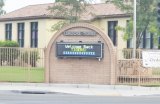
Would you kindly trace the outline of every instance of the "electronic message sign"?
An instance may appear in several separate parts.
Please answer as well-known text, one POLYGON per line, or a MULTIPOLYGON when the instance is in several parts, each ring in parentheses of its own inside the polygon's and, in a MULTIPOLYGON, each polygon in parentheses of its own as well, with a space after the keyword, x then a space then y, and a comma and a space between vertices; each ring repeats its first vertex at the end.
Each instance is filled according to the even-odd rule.
POLYGON ((72 43, 58 42, 56 45, 56 53, 57 57, 77 57, 81 58, 85 57, 90 58, 102 58, 103 56, 103 51, 102 53, 103 47, 103 43, 72 43))

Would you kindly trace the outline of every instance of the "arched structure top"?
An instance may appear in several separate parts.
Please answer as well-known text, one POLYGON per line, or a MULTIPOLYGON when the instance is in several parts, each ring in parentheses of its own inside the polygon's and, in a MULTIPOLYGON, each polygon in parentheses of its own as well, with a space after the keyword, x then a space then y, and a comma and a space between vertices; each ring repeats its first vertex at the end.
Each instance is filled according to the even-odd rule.
POLYGON ((113 53, 111 52, 115 49, 113 44, 111 40, 108 36, 108 35, 103 32, 98 28, 90 24, 86 23, 76 23, 66 26, 54 34, 49 43, 47 47, 47 52, 49 56, 49 53, 52 46, 53 42, 55 42, 55 41, 59 35, 61 35, 63 32, 68 30, 72 28, 80 28, 78 27, 86 28, 92 30, 93 30, 99 34, 103 39, 108 46, 111 53, 113 53))

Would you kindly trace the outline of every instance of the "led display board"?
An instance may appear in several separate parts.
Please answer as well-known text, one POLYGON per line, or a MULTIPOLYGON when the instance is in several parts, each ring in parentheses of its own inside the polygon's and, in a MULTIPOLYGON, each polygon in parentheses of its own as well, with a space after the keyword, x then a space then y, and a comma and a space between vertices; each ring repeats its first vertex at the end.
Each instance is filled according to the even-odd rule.
POLYGON ((102 58, 103 56, 103 43, 69 43, 61 42, 57 42, 56 47, 56 53, 57 57, 74 57, 85 58, 83 57, 90 58, 102 58))

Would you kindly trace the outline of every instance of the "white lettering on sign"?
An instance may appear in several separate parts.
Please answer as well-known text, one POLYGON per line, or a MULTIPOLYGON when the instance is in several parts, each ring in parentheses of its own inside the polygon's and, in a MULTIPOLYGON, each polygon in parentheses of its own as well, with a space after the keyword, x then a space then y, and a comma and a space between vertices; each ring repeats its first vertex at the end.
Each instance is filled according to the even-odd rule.
POLYGON ((142 52, 143 66, 146 67, 160 67, 160 51, 156 50, 155 51, 153 50, 151 51, 142 51, 142 52))
POLYGON ((65 31, 63 34, 67 36, 95 36, 96 34, 96 32, 94 31, 65 31))

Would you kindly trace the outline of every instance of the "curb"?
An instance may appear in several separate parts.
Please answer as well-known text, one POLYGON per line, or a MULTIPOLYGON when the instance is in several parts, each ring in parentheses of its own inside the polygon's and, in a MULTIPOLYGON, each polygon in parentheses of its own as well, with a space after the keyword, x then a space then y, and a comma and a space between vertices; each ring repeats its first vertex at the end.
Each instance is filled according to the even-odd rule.
POLYGON ((99 85, 75 84, 40 84, 34 83, 28 84, 24 83, 12 83, 14 84, 6 83, 1 83, 0 86, 0 91, 9 91, 13 93, 30 94, 68 94, 81 95, 98 96, 143 96, 156 95, 160 95, 160 87, 157 88, 153 87, 154 88, 148 87, 132 86, 114 85, 99 85))

